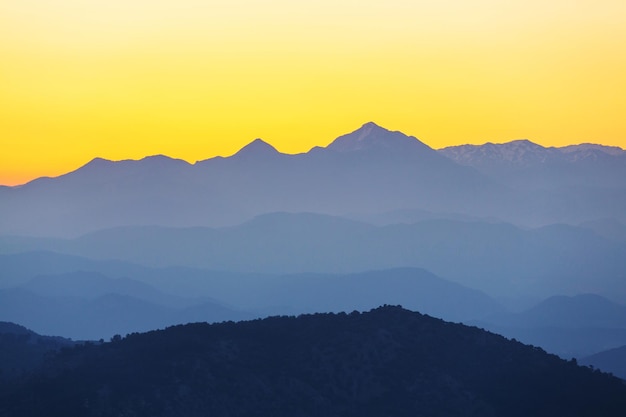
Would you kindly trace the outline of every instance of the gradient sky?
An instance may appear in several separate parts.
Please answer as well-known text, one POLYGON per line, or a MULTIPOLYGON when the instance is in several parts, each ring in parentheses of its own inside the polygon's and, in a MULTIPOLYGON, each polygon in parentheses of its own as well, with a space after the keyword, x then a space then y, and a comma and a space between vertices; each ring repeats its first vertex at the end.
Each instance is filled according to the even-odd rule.
POLYGON ((117 160, 161 153, 193 162, 217 155, 229 155, 259 136, 285 153, 304 152, 316 145, 323 145, 369 121, 416 136, 434 148, 463 143, 503 142, 524 137, 548 147, 588 142, 626 147, 626 0, 540 1, 470 0, 302 1, 290 0, 0 0, 0 184, 19 184, 41 175, 54 176, 74 169, 97 156, 117 160))

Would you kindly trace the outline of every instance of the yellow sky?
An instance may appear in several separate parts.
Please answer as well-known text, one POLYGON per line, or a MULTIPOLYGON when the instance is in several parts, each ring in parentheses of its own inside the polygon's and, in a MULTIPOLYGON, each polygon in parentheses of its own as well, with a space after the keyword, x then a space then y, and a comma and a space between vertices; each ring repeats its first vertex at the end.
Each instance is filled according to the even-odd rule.
POLYGON ((97 156, 115 160, 161 154, 193 161, 217 155, 230 155, 258 136, 286 153, 304 152, 316 145, 323 145, 369 121, 416 136, 434 148, 463 143, 503 142, 524 137, 548 147, 587 142, 626 147, 626 8, 625 0, 542 1, 470 0, 302 1, 290 0, 0 0, 0 184, 19 184, 41 175, 54 176, 70 171, 97 156))

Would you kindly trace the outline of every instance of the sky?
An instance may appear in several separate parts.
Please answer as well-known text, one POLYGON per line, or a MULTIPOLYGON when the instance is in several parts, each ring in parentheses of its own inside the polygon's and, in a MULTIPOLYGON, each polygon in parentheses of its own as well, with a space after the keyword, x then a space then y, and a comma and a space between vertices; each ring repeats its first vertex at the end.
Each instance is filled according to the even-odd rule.
POLYGON ((75 169, 96 157, 119 160, 162 154, 192 162, 218 155, 229 156, 259 136, 285 154, 304 152, 317 145, 322 146, 370 121, 412 135, 434 148, 467 143, 504 142, 524 138, 548 147, 588 142, 626 147, 626 0, 539 1, 471 0, 331 0, 302 1, 290 0, 0 0, 0 184, 17 185, 41 176, 56 176, 75 169))

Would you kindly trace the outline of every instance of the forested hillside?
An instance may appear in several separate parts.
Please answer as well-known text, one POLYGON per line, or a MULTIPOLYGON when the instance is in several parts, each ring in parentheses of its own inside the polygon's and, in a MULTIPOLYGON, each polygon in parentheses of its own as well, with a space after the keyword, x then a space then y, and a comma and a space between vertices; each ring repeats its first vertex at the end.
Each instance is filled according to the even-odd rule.
POLYGON ((626 411, 626 387, 621 380, 558 358, 543 351, 476 328, 446 322, 397 307, 386 306, 366 313, 317 314, 294 317, 279 317, 236 323, 182 325, 143 334, 132 334, 101 345, 89 344, 66 350, 25 382, 3 388, 0 401, 1 416, 87 416, 120 415, 147 416, 380 416, 623 416, 626 411))

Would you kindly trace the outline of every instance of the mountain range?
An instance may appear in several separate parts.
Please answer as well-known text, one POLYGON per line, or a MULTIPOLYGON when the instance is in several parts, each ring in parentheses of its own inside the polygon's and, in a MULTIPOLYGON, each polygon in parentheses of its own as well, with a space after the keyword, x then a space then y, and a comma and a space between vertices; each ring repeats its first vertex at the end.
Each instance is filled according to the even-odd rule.
POLYGON ((257 317, 269 314, 297 314, 324 311, 344 311, 361 310, 387 303, 401 303, 432 315, 456 321, 481 318, 503 311, 498 302, 483 293, 440 278, 424 270, 413 268, 399 268, 350 274, 295 274, 291 275, 241 274, 183 268, 153 269, 130 264, 89 261, 85 259, 42 253, 2 256, 0 266, 34 263, 42 259, 53 259, 64 271, 56 274, 25 276, 17 283, 0 289, 0 316, 5 320, 21 323, 40 333, 59 335, 81 340, 107 339, 116 334, 125 334, 195 321, 212 322, 257 317), (119 278, 120 275, 134 278, 119 278))
POLYGON ((122 261, 90 259, 47 252, 25 252, 0 257, 0 316, 4 320, 20 323, 42 334, 58 335, 79 340, 107 340, 115 334, 126 334, 195 321, 215 322, 260 317, 270 314, 289 315, 315 312, 364 310, 382 304, 401 304, 432 316, 473 325, 543 348, 566 359, 583 357, 626 344, 626 306, 593 293, 525 300, 523 307, 513 306, 509 299, 491 297, 485 293, 450 281, 419 268, 396 268, 374 271, 343 274, 302 273, 298 274, 237 273, 185 267, 154 268, 122 261))
POLYGON ((297 155, 284 154, 258 138, 230 157, 217 157, 192 163, 159 155, 137 160, 113 161, 97 158, 77 170, 55 178, 41 178, 19 187, 0 187, 0 319, 22 324, 40 333, 95 340, 195 321, 239 320, 278 314, 365 310, 384 304, 399 304, 443 319, 474 324, 543 348, 564 358, 581 357, 626 344, 624 301, 626 297, 626 153, 622 149, 589 144, 547 149, 524 139, 503 144, 468 145, 435 150, 411 136, 368 123, 328 144, 297 155))
POLYGON ((436 213, 451 213, 482 218, 494 218, 520 225, 535 226, 564 222, 573 224, 604 218, 626 221, 626 158, 620 149, 586 145, 561 149, 544 148, 527 142, 448 149, 436 151, 413 137, 387 130, 373 123, 367 123, 355 131, 338 138, 325 148, 317 147, 306 153, 294 155, 282 154, 259 138, 231 157, 216 157, 193 164, 163 156, 115 162, 97 158, 75 171, 56 178, 41 178, 19 187, 0 187, 0 235, 12 235, 73 237, 105 228, 133 225, 152 225, 180 227, 235 225, 261 214, 279 211, 320 213, 334 215, 362 215, 407 210, 424 210, 436 213), (519 167, 510 161, 527 161, 519 167), (543 186, 533 186, 538 180, 543 186))
POLYGON ((237 226, 218 228, 169 228, 154 226, 138 226, 114 228, 91 233, 74 239, 0 237, 0 253, 16 253, 30 251, 48 251, 97 259, 115 259, 158 268, 178 266, 233 272, 279 274, 309 273, 351 273, 400 267, 424 268, 439 276, 495 296, 525 296, 544 297, 559 294, 597 293, 626 300, 626 244, 604 237, 586 228, 561 224, 532 229, 523 229, 510 224, 438 219, 414 223, 378 226, 333 216, 308 213, 274 213, 261 216, 237 226))

